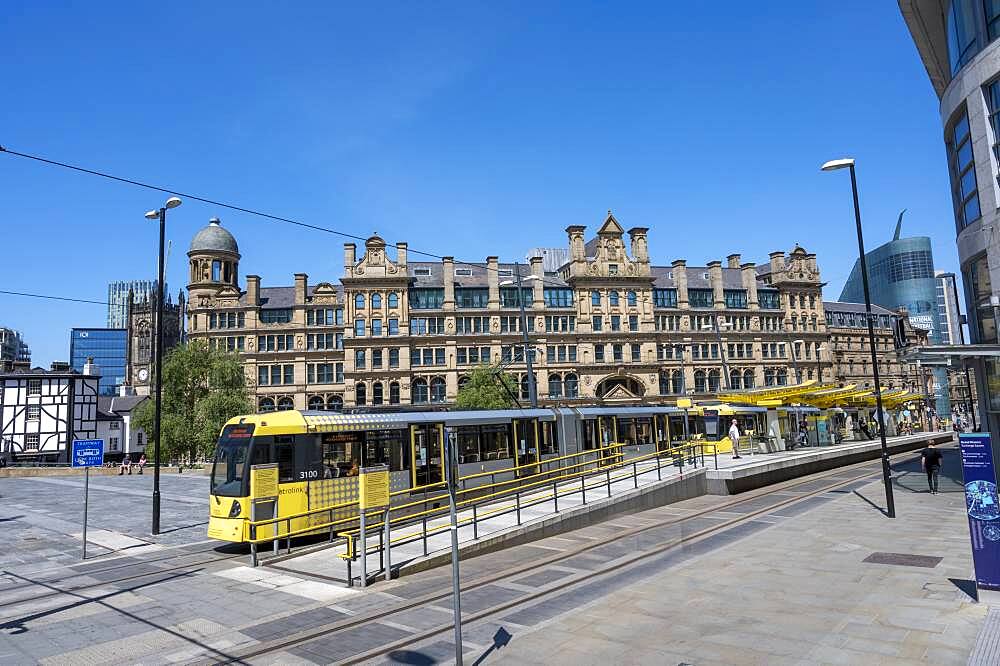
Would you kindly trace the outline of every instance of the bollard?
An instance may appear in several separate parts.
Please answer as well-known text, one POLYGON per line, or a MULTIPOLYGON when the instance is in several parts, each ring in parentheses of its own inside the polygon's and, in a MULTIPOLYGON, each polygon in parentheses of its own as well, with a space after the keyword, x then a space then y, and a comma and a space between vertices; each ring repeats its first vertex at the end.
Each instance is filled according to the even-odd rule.
POLYGON ((609 498, 612 496, 611 483, 610 473, 610 469, 606 469, 607 494, 609 498))
POLYGON ((582 504, 586 506, 586 488, 585 477, 581 475, 581 482, 582 504))
POLYGON ((472 507, 473 517, 473 524, 474 540, 478 540, 477 504, 473 503, 472 507))
POLYGON ((633 473, 634 487, 638 489, 637 472, 637 463, 633 462, 633 473))
POLYGON ((558 493, 557 482, 553 480, 553 494, 554 508, 554 512, 559 513, 558 502, 558 493))
POLYGON ((517 524, 521 526, 521 515, 520 498, 519 489, 516 493, 516 506, 517 524))

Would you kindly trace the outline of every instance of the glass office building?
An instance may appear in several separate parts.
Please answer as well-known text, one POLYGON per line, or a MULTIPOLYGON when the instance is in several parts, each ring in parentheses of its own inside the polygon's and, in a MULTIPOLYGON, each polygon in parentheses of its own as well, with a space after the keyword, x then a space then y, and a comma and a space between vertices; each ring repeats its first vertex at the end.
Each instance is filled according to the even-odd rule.
MULTIPOLYGON (((109 283, 108 288, 108 298, 107 327, 111 329, 122 329, 127 328, 128 307, 130 290, 136 304, 150 302, 156 294, 156 281, 148 280, 133 280, 131 281, 120 281, 109 283)), ((165 282, 165 294, 167 292, 165 282)))
MULTIPOLYGON (((948 175, 953 202, 956 243, 961 270, 970 341, 976 345, 1000 344, 997 321, 1000 310, 1000 183, 997 165, 1000 157, 1000 3, 993 0, 899 0, 900 9, 939 103, 936 107, 928 106, 928 113, 939 112, 946 159, 942 161, 942 171, 948 175)), ((981 420, 993 435, 995 450, 1000 456, 1000 359, 970 349, 965 357, 975 370, 981 420)))
POLYGON ((127 331, 123 329, 91 328, 73 328, 71 332, 70 351, 70 361, 72 369, 82 372, 84 365, 90 357, 98 367, 100 374, 99 390, 101 395, 116 395, 120 386, 125 382, 126 374, 127 342, 127 331))
MULTIPOLYGON (((938 289, 939 281, 935 276, 933 256, 929 237, 899 238, 899 225, 892 240, 866 254, 869 277, 871 303, 893 310, 904 308, 908 311, 911 324, 915 327, 927 330, 930 343, 935 345, 942 344, 942 316, 938 300, 938 289)), ((840 302, 864 303, 863 284, 860 271, 860 264, 857 260, 840 296, 840 302)), ((940 416, 950 414, 946 370, 934 370, 934 408, 940 416)))

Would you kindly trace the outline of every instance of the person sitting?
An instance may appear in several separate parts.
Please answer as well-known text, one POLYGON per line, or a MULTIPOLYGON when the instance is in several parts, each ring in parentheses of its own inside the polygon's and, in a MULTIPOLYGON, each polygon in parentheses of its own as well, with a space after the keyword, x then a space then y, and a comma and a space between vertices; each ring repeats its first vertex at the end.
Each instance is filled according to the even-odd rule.
POLYGON ((130 476, 132 474, 132 470, 131 461, 127 455, 122 458, 122 460, 119 469, 119 475, 124 475, 126 468, 130 476))
POLYGON ((142 453, 137 464, 138 466, 138 474, 142 476, 144 467, 147 463, 146 454, 142 453))

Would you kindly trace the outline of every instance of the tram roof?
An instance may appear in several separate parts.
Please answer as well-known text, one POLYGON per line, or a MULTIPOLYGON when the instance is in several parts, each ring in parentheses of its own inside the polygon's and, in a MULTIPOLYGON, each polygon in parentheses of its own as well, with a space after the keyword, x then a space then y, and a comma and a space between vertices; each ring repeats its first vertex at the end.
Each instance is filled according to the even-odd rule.
POLYGON ((259 427, 259 434, 287 434, 305 430, 322 431, 370 430, 405 427, 411 424, 428 423, 442 423, 455 426, 494 423, 509 423, 516 419, 538 419, 542 421, 555 421, 555 414, 549 409, 512 409, 508 410, 479 410, 348 414, 324 411, 307 411, 291 410, 263 413, 231 419, 229 423, 252 423, 259 427))
POLYGON ((674 406, 656 405, 651 406, 613 407, 614 406, 602 407, 581 407, 573 408, 579 415, 584 417, 597 416, 638 416, 671 413, 679 413, 682 411, 674 406))

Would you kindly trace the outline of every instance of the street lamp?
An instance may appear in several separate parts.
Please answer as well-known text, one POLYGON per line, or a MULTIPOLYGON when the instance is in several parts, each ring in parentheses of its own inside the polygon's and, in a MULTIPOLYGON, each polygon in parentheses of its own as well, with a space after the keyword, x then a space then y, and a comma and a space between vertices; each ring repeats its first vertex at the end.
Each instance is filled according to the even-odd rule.
POLYGON ((734 326, 728 322, 720 323, 717 315, 712 315, 712 319, 713 325, 706 324, 701 327, 702 330, 714 330, 716 334, 723 366, 725 385, 728 390, 732 390, 729 374, 728 364, 726 359, 725 350, 721 336, 720 327, 731 328, 734 326))
POLYGON ((822 384, 822 352, 827 349, 826 345, 821 345, 816 348, 817 379, 820 384, 822 384))
MULTIPOLYGON (((519 263, 515 262, 515 274, 516 280, 508 280, 500 282, 497 286, 507 286, 516 285, 518 293, 519 313, 520 326, 523 334, 523 351, 528 377, 529 403, 532 408, 538 408, 536 379, 533 371, 532 356, 533 349, 529 349, 530 342, 527 329, 527 318, 524 303, 522 284, 522 280, 519 263)), ((543 279, 534 275, 525 277, 523 281, 537 281, 543 279)))
POLYGON ((154 442, 154 459, 152 535, 160 534, 160 491, 159 487, 160 473, 161 406, 162 402, 162 367, 164 280, 164 249, 166 210, 178 207, 183 202, 178 197, 170 197, 159 210, 148 211, 145 215, 146 219, 159 221, 158 271, 155 335, 156 335, 154 369, 154 380, 155 400, 153 436, 154 442))
POLYGON ((876 404, 882 455, 883 480, 885 489, 887 515, 891 518, 895 518, 895 511, 888 452, 885 434, 885 424, 876 350, 876 344, 871 306, 867 265, 865 253, 855 168, 855 161, 852 157, 825 162, 821 167, 821 171, 830 171, 848 168, 850 172, 859 252, 859 261, 861 269, 870 347, 876 404))

